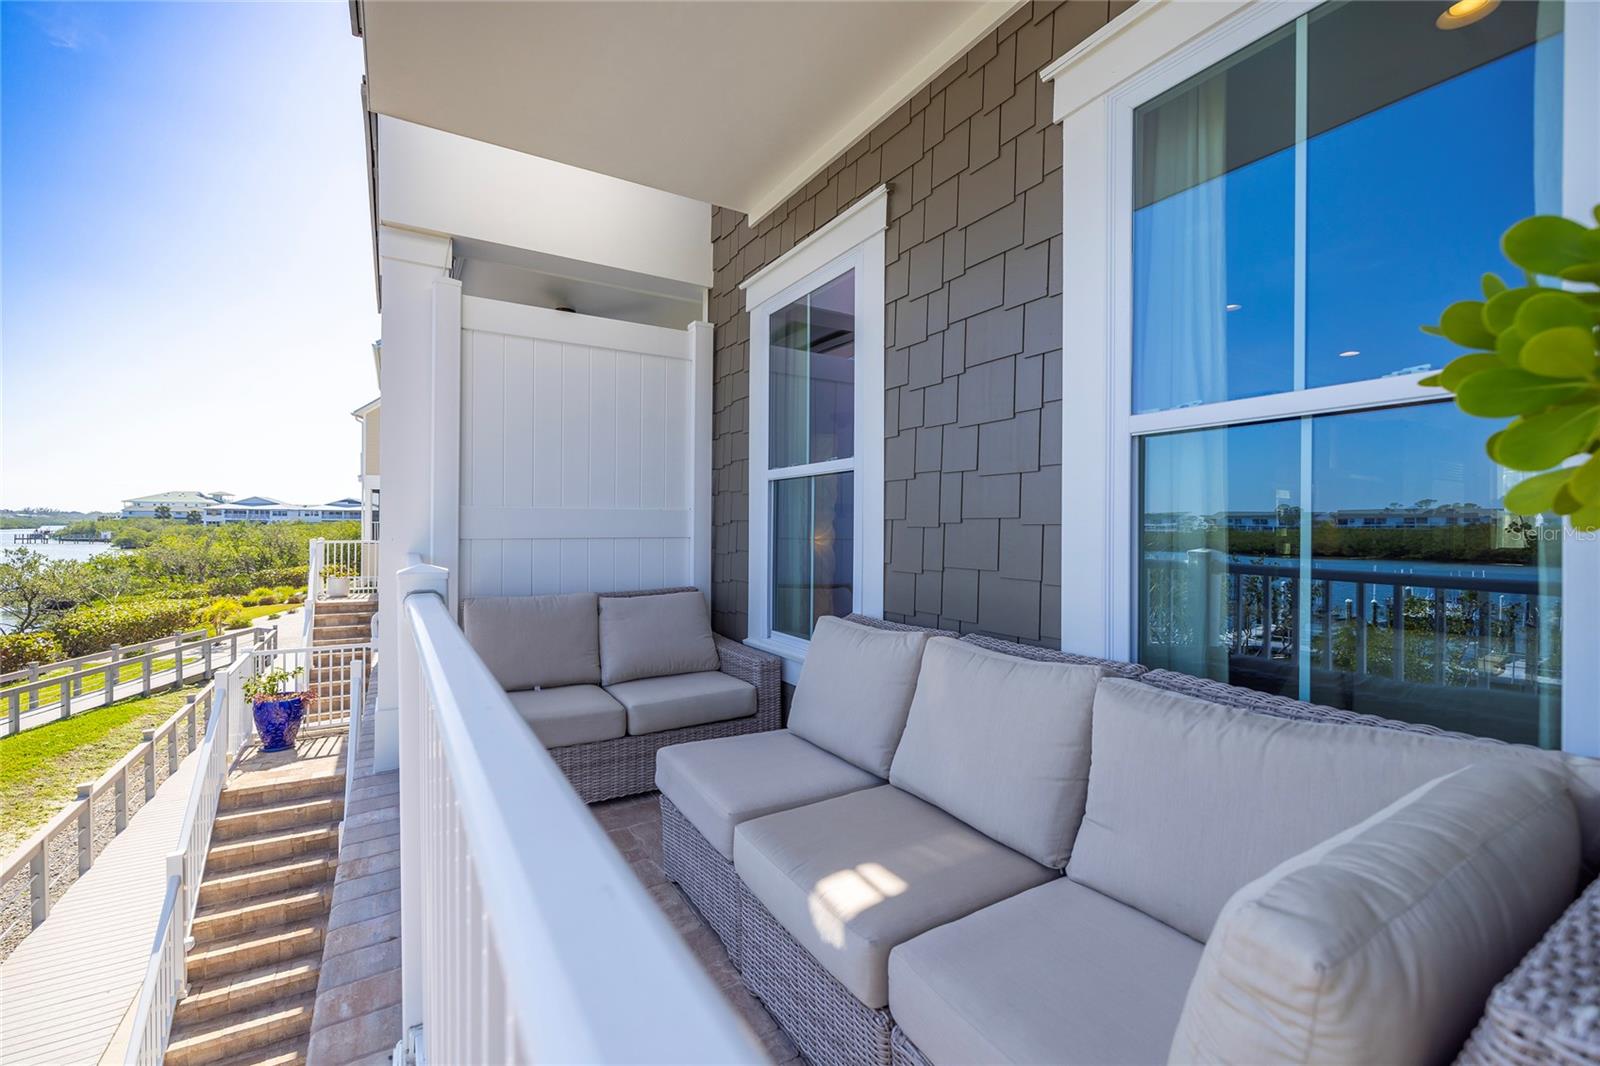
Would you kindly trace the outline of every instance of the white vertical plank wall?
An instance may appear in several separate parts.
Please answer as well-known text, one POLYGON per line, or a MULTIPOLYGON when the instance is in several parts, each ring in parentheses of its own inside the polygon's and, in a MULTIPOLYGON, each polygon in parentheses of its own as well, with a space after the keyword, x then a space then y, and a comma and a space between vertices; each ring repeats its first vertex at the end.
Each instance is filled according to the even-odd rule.
POLYGON ((461 393, 461 588, 463 596, 520 595, 703 584, 709 572, 709 546, 697 533, 709 502, 709 468, 700 471, 695 428, 710 418, 709 374, 696 364, 711 357, 704 323, 680 331, 469 297, 462 298, 461 393))

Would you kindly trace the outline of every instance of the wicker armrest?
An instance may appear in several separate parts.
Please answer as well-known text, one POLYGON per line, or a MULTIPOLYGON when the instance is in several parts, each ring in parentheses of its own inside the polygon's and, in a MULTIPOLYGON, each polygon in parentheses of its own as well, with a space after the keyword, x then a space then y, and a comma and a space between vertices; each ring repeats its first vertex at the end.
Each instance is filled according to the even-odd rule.
POLYGON ((753 685, 757 690, 757 707, 756 716, 761 730, 773 730, 781 728, 782 678, 782 660, 778 657, 720 635, 713 635, 720 662, 720 671, 753 685))
POLYGON ((1600 964, 1600 881, 1595 882, 1578 898, 1510 975, 1503 979, 1490 996, 1484 1016, 1462 1053, 1459 1063, 1522 1064, 1600 1062, 1600 964))

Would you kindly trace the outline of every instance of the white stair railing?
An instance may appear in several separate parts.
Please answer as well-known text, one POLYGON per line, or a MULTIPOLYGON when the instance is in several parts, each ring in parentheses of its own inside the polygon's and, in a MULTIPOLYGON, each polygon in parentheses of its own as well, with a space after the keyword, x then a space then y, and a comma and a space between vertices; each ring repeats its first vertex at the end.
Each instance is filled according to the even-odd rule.
POLYGON ((420 928, 420 943, 405 942, 408 990, 419 976, 421 1031, 411 1036, 419 1060, 440 1063, 560 1062, 758 1062, 763 1054, 469 645, 441 597, 447 571, 418 563, 401 571, 405 623, 417 650, 416 707, 403 707, 401 789, 413 793, 402 817, 421 817, 415 832, 403 832, 403 906, 407 939, 420 928))
POLYGON ((167 858, 167 888, 145 975, 137 997, 125 1062, 142 1066, 159 1066, 165 1052, 176 1007, 187 991, 186 964, 187 944, 222 789, 248 729, 242 682, 255 668, 255 656, 246 656, 218 675, 200 694, 210 712, 175 849, 167 858))

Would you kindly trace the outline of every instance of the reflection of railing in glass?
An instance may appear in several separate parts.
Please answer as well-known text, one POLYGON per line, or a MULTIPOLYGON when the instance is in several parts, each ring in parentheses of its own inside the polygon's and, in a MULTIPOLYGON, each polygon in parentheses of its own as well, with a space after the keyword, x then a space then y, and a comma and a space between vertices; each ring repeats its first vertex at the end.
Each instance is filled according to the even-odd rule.
MULTIPOLYGON (((1533 741, 1546 741, 1551 726, 1531 701, 1554 692, 1560 684, 1560 596, 1542 589, 1535 567, 1493 566, 1469 574, 1316 559, 1310 567, 1308 686, 1313 701, 1349 707, 1366 696, 1367 711, 1533 741), (1475 691, 1499 701, 1468 712, 1457 702, 1475 691), (1440 687, 1456 693, 1450 700, 1438 700, 1440 687)), ((1200 548, 1173 557, 1146 557, 1141 660, 1295 696, 1300 688, 1302 573, 1295 561, 1231 557, 1200 548)))

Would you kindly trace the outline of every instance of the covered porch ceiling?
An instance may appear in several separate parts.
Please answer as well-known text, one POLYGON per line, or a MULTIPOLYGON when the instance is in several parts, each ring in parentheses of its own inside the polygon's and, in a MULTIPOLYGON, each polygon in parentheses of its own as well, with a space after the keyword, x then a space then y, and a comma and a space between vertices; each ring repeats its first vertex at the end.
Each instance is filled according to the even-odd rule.
POLYGON ((596 3, 429 0, 379 4, 357 0, 354 17, 365 42, 370 110, 748 213, 754 219, 769 212, 1019 6, 1015 0, 666 0, 596 3))

